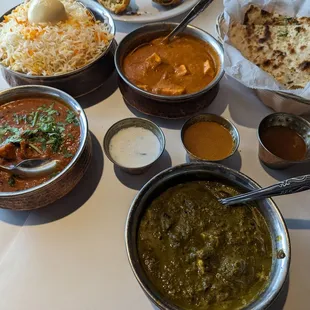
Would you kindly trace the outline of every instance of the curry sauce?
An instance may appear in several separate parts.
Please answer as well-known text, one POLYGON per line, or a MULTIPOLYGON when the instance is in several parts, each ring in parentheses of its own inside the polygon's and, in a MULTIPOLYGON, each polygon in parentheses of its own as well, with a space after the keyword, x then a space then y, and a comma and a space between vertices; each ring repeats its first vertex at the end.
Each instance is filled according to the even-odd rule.
POLYGON ((168 43, 162 43, 164 37, 160 37, 152 41, 148 44, 144 44, 134 50, 126 56, 123 62, 123 67, 125 75, 133 84, 146 91, 157 94, 171 96, 176 96, 198 92, 212 82, 217 73, 218 67, 218 56, 212 47, 207 43, 197 38, 190 35, 180 35, 168 43))
POLYGON ((176 185, 169 189, 153 201, 142 217, 137 236, 139 258, 147 276, 159 292, 173 304, 187 310, 230 310, 242 308, 247 305, 261 293, 268 283, 272 260, 272 245, 270 232, 264 219, 254 205, 247 205, 228 207, 219 203, 216 199, 239 194, 237 190, 227 185, 214 181, 199 181, 176 185))
POLYGON ((54 174, 49 176, 29 179, 23 179, 6 172, 0 171, 0 192, 11 192, 30 188, 38 185, 44 183, 67 166, 77 151, 80 143, 80 127, 77 115, 66 105, 53 99, 47 98, 27 98, 8 103, 4 105, 0 106, 0 165, 6 165, 17 164, 23 160, 37 158, 55 159, 60 161, 54 174))

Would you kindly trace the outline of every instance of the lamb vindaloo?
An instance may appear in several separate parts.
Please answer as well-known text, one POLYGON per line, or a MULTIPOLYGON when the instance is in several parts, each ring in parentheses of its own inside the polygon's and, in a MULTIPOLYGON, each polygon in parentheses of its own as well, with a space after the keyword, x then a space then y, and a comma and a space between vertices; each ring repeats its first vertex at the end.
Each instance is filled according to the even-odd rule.
POLYGON ((152 41, 148 44, 142 45, 127 55, 124 60, 123 67, 125 75, 133 84, 146 91, 156 94, 172 96, 194 93, 206 87, 213 80, 217 73, 218 68, 218 56, 212 47, 207 43, 197 38, 190 35, 180 35, 173 39, 168 43, 162 43, 164 37, 160 37, 152 41))
POLYGON ((225 310, 240 309, 249 304, 266 286, 268 282, 272 261, 272 245, 270 232, 264 219, 254 205, 247 205, 228 207, 219 203, 217 199, 238 194, 237 190, 227 185, 214 181, 198 181, 178 185, 169 189, 154 200, 146 211, 141 220, 137 238, 140 261, 148 277, 161 294, 182 309, 191 310, 225 310))
POLYGON ((55 159, 59 160, 59 164, 55 173, 49 176, 29 179, 23 179, 6 172, 0 171, 0 192, 8 192, 17 191, 30 188, 43 183, 62 170, 67 166, 78 149, 80 141, 80 127, 77 115, 67 105, 50 98, 28 98, 11 102, 4 105, 0 106, 0 164, 5 165, 16 164, 26 159, 41 158, 55 159))

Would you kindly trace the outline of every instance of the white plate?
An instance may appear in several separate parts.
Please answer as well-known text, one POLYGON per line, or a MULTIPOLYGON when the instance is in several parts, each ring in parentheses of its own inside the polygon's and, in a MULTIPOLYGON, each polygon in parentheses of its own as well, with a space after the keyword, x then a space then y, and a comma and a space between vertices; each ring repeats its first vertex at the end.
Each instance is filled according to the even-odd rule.
POLYGON ((153 0, 131 0, 130 4, 126 11, 122 14, 118 15, 114 14, 111 15, 115 21, 120 21, 134 23, 140 23, 155 22, 164 20, 172 18, 186 12, 192 8, 200 0, 185 0, 180 4, 176 6, 168 7, 163 7, 151 1, 153 0))

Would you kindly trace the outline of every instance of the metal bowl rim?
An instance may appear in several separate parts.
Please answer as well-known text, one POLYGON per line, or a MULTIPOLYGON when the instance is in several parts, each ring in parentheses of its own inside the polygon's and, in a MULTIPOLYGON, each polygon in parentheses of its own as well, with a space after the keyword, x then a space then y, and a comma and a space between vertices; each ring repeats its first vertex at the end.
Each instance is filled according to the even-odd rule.
MULTIPOLYGON (((180 132, 182 144, 187 153, 194 158, 200 161, 205 162, 213 162, 215 163, 229 159, 231 157, 237 152, 240 145, 240 134, 238 130, 234 124, 230 121, 222 116, 210 113, 201 113, 203 114, 198 114, 193 116, 186 121, 183 125, 181 129, 181 134, 180 132), (215 116, 221 118, 231 126, 236 133, 237 140, 234 144, 234 146, 232 152, 227 156, 221 159, 217 160, 211 160, 203 159, 195 155, 187 149, 187 148, 184 143, 183 134, 184 134, 186 125, 193 119, 200 116, 204 116, 205 115, 215 116)), ((217 121, 212 120, 215 122, 217 121)), ((232 137, 231 133, 230 134, 232 137)))
MULTIPOLYGON (((213 49, 219 58, 219 70, 215 78, 204 88, 194 93, 187 94, 176 96, 168 96, 155 94, 141 89, 129 81, 125 75, 123 74, 123 70, 119 64, 120 52, 122 45, 126 40, 134 40, 136 33, 140 31, 147 30, 148 28, 163 25, 176 27, 179 23, 169 22, 160 22, 148 24, 138 28, 131 32, 126 36, 122 39, 117 48, 115 53, 114 60, 116 69, 119 75, 126 84, 142 95, 153 98, 155 100, 162 100, 177 101, 181 100, 192 99, 203 94, 207 92, 212 88, 218 83, 219 83, 225 73, 224 70, 224 61, 220 58, 223 58, 224 52, 223 47, 216 38, 209 33, 198 27, 189 24, 186 28, 191 29, 196 33, 202 33, 207 36, 211 38, 216 43, 217 47, 221 52, 220 54, 216 51, 215 47, 210 43, 202 39, 199 39, 209 44, 213 49)), ((155 33, 157 32, 153 31, 155 33)))
MULTIPOLYGON (((123 169, 137 170, 144 169, 152 165, 153 164, 161 157, 165 150, 166 144, 166 139, 164 133, 160 127, 156 124, 148 119, 142 118, 129 117, 118 121, 111 126, 107 131, 104 137, 104 150, 106 155, 111 162, 117 166, 123 169), (162 149, 162 150, 156 158, 155 160, 154 160, 150 163, 146 165, 137 167, 127 167, 123 166, 118 163, 113 159, 107 146, 109 143, 108 138, 107 138, 109 133, 118 125, 126 121, 130 121, 132 120, 137 120, 141 122, 148 123, 155 127, 159 132, 162 138, 162 143, 160 140, 159 142, 162 149)), ((130 126, 126 128, 133 127, 137 127, 135 126, 130 126)))
MULTIPOLYGON (((92 1, 92 5, 100 7, 103 10, 104 14, 103 16, 107 17, 108 20, 107 23, 111 28, 110 34, 114 36, 110 41, 106 49, 99 55, 89 63, 83 66, 72 71, 56 75, 42 76, 44 75, 34 75, 28 74, 21 72, 15 71, 7 67, 0 62, 0 67, 9 72, 24 78, 36 80, 43 80, 45 81, 72 76, 81 72, 88 68, 94 64, 108 53, 112 45, 115 38, 116 29, 115 25, 114 20, 108 10, 95 1, 92 1)), ((6 13, 0 16, 0 20, 3 20, 5 15, 9 15, 14 9, 22 4, 21 3, 7 11, 6 13)), ((92 11, 89 7, 88 10, 92 11)), ((78 0, 81 1, 83 0, 78 0)))
MULTIPOLYGON (((271 114, 270 114, 263 118, 259 124, 258 128, 257 129, 257 138, 259 142, 259 143, 264 149, 266 151, 273 155, 276 159, 282 161, 287 164, 299 164, 304 163, 310 160, 310 158, 304 158, 306 159, 296 161, 286 160, 280 157, 279 157, 273 153, 267 148, 266 147, 262 141, 260 135, 261 128, 263 123, 264 122, 269 118, 273 116, 280 115, 285 115, 285 116, 294 118, 300 122, 305 123, 308 127, 310 132, 310 122, 304 118, 300 117, 300 116, 284 112, 276 112, 271 114)), ((285 127, 287 126, 282 126, 285 127)))
MULTIPOLYGON (((263 188, 251 178, 243 173, 217 163, 208 162, 202 163, 196 162, 194 163, 187 163, 168 168, 157 174, 146 183, 137 194, 133 200, 127 215, 125 227, 125 246, 128 260, 133 273, 140 286, 154 304, 165 310, 170 310, 169 306, 163 305, 155 298, 153 293, 144 284, 142 280, 139 276, 134 265, 131 254, 135 250, 129 247, 130 241, 130 237, 129 235, 131 218, 135 216, 135 206, 140 196, 148 192, 150 185, 158 181, 163 176, 169 175, 171 172, 180 171, 182 174, 186 172, 187 167, 195 166, 198 168, 202 168, 217 167, 233 175, 237 175, 246 181, 248 185, 254 188, 263 188)), ((283 233, 285 237, 287 245, 287 251, 286 255, 287 261, 285 267, 280 276, 280 281, 277 289, 272 294, 267 303, 262 302, 262 305, 258 305, 264 309, 269 307, 280 293, 287 279, 289 272, 291 261, 291 242, 286 223, 279 209, 273 199, 268 198, 264 199, 272 209, 281 224, 284 228, 283 233)), ((269 288, 268 283, 263 292, 264 292, 269 288)), ((247 309, 250 304, 242 309, 247 309)), ((138 265, 142 268, 140 262, 138 265)), ((163 300, 168 301, 164 297, 163 300)))
MULTIPOLYGON (((79 113, 79 122, 84 123, 85 131, 81 130, 81 123, 80 126, 80 142, 79 147, 76 153, 73 157, 68 165, 59 173, 54 177, 47 181, 34 187, 14 192, 0 192, 0 197, 17 197, 33 192, 40 190, 46 186, 53 183, 57 183, 60 178, 64 175, 75 165, 77 161, 80 157, 85 148, 88 134, 88 121, 85 113, 83 109, 77 101, 72 96, 61 90, 52 87, 40 85, 25 85, 23 86, 18 86, 6 89, 0 92, 0 96, 7 94, 14 93, 15 90, 22 89, 31 89, 35 90, 45 89, 50 91, 54 94, 58 94, 68 98, 80 109, 78 110, 62 97, 61 96, 60 101, 64 101, 74 112, 79 113)), ((31 94, 23 96, 24 98, 31 97, 31 94)), ((37 91, 36 94, 40 95, 40 91, 37 91)), ((44 93, 41 95, 45 95, 44 93)), ((50 95, 51 97, 54 95, 50 95)), ((10 101, 6 102, 9 103, 10 101)))

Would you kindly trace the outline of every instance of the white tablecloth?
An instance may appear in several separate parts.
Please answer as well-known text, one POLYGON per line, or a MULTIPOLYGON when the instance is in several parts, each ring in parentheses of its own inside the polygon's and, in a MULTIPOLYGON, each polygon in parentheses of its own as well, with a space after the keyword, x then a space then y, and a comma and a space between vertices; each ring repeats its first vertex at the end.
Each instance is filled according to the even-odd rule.
MULTIPOLYGON (((184 121, 171 121, 155 120, 163 129, 167 139, 166 153, 160 162, 144 176, 129 176, 115 169, 103 153, 102 143, 105 132, 116 121, 139 113, 129 110, 115 86, 115 78, 98 91, 79 100, 85 109, 93 135, 94 157, 89 170, 79 185, 66 197, 46 208, 33 212, 19 213, 0 209, 0 310, 100 310, 104 309, 127 310, 145 310, 153 308, 139 286, 132 273, 127 260, 124 243, 124 227, 126 216, 132 200, 140 187, 153 175, 166 167, 186 162, 185 153, 180 140, 180 127, 184 121)), ((262 167, 257 158, 257 146, 256 129, 261 119, 271 112, 255 96, 253 92, 225 76, 221 82, 221 88, 219 94, 207 111, 225 116, 233 121, 239 129, 241 137, 240 156, 235 156, 229 166, 239 169, 264 186, 271 184, 277 180, 304 173, 309 173, 310 166, 305 165, 280 172, 272 171, 262 167)), ((309 191, 299 194, 275 199, 285 218, 290 231, 292 246, 292 262, 289 282, 272 310, 282 309, 301 310, 309 309, 310 283, 310 222, 309 191)), ((223 10, 221 0, 216 0, 193 24, 198 26, 214 34, 215 17, 223 10)), ((137 26, 117 23, 117 37, 118 41, 137 26)), ((20 1, 16 0, 1 0, 0 7, 1 15, 20 1)), ((0 89, 8 88, 1 77, 0 89)))

